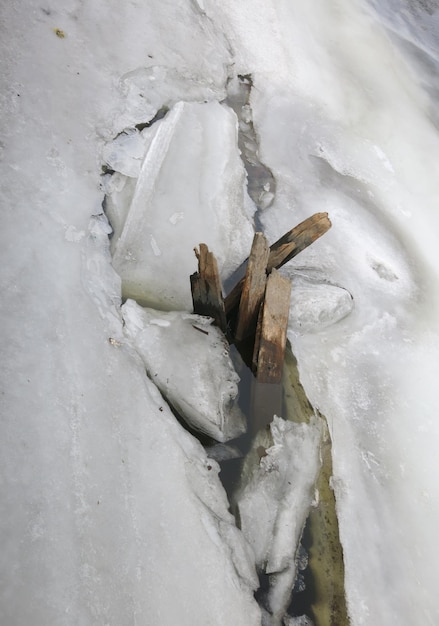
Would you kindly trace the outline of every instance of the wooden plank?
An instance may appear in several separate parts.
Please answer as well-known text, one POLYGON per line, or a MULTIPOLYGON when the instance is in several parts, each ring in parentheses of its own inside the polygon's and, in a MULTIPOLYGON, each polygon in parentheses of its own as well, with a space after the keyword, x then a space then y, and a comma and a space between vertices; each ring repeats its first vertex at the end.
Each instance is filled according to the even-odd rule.
MULTIPOLYGON (((316 213, 285 234, 270 247, 270 254, 267 266, 267 272, 274 268, 279 268, 290 260, 328 231, 331 226, 331 223, 327 213, 316 213)), ((239 305, 244 282, 242 278, 232 289, 225 299, 225 307, 228 318, 239 305)))
POLYGON ((258 382, 265 383, 279 384, 282 379, 282 374, 285 355, 286 338, 291 290, 291 283, 288 279, 281 276, 274 268, 268 279, 262 311, 261 320, 258 328, 253 357, 253 368, 258 382))
POLYGON ((198 260, 198 271, 191 275, 190 278, 194 313, 214 318, 214 322, 225 334, 227 330, 227 324, 221 283, 216 258, 209 250, 206 244, 201 243, 199 251, 195 249, 195 253, 198 260))
POLYGON ((263 234, 259 232, 255 234, 245 276, 241 295, 237 322, 235 335, 235 339, 238 343, 250 336, 254 335, 259 311, 265 292, 267 277, 266 270, 270 251, 267 240, 263 234))
POLYGON ((285 234, 270 247, 270 255, 268 263, 268 272, 273 268, 279 268, 290 260, 328 231, 332 226, 327 213, 316 213, 285 234))

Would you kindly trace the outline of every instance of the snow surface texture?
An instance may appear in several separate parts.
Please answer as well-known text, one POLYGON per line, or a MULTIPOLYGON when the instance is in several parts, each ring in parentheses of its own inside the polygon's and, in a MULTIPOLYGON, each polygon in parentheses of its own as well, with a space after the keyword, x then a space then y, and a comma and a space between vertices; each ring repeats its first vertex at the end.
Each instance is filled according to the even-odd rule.
POLYGON ((122 308, 125 329, 142 358, 149 376, 170 403, 192 427, 221 442, 238 437, 245 431, 244 417, 233 403, 237 396, 239 377, 235 371, 230 357, 228 344, 222 332, 211 324, 212 320, 205 317, 175 312, 165 313, 140 307, 133 300, 128 300, 122 308))
MULTIPOLYGON (((258 625, 261 615, 250 591, 256 582, 242 535, 234 526, 214 466, 200 447, 175 421, 155 388, 144 375, 144 364, 124 335, 120 315, 120 281, 110 268, 105 218, 99 216, 104 193, 96 184, 103 160, 123 170, 112 183, 132 199, 148 145, 168 116, 144 133, 134 126, 150 122, 162 107, 189 110, 194 102, 222 112, 223 120, 208 118, 206 129, 225 128, 232 115, 218 103, 226 97, 227 74, 252 74, 251 111, 259 146, 259 158, 276 177, 276 195, 272 205, 258 216, 270 241, 313 212, 329 211, 333 230, 289 265, 312 284, 331 285, 352 295, 354 307, 347 316, 336 315, 306 329, 291 325, 290 336, 307 393, 328 419, 333 443, 335 489, 346 568, 346 589, 352 626, 436 625, 439 621, 437 522, 439 518, 436 369, 439 358, 439 281, 438 250, 439 144, 436 112, 430 95, 438 92, 437 15, 435 3, 406 0, 367 4, 363 1, 211 0, 136 3, 67 1, 51 9, 31 1, 1 4, 1 141, 3 217, 1 235, 2 410, 0 531, 2 538, 0 622, 19 626, 57 624, 228 624, 258 625), (141 142, 112 156, 112 141, 126 129, 141 142)), ((176 294, 182 283, 169 273, 161 286, 176 294)), ((187 232, 178 244, 186 250, 192 236, 187 232)), ((173 206, 163 219, 168 222, 180 209, 173 206)), ((234 152, 230 138, 223 149, 234 152)))

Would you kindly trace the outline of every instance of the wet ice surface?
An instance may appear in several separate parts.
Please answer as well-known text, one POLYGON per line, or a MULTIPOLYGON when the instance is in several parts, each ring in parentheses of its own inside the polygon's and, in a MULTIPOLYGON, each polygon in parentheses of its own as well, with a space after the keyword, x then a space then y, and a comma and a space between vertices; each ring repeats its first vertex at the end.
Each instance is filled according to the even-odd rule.
POLYGON ((0 533, 6 540, 0 568, 2 590, 1 621, 8 624, 220 624, 259 625, 261 615, 251 593, 256 585, 252 553, 229 513, 215 463, 175 420, 155 386, 148 379, 134 345, 124 334, 120 313, 120 282, 111 269, 102 199, 106 192, 113 229, 112 252, 120 240, 118 267, 130 290, 140 286, 149 305, 180 309, 190 308, 188 274, 196 268, 192 247, 205 239, 222 259, 226 273, 248 254, 252 212, 244 191, 244 172, 236 146, 236 118, 223 102, 229 76, 252 74, 251 108, 259 158, 276 179, 276 196, 260 221, 271 242, 312 212, 329 211, 333 230, 295 260, 288 270, 307 279, 303 308, 294 304, 289 334, 308 396, 327 417, 333 444, 335 489, 345 561, 347 597, 352 625, 436 624, 439 620, 437 543, 438 487, 436 370, 439 357, 438 239, 439 153, 437 118, 430 95, 437 92, 435 3, 377 2, 378 17, 365 2, 229 2, 152 2, 139 6, 102 1, 43 10, 35 3, 3 7, 8 26, 2 41, 2 196, 5 207, 2 226, 2 467, 0 533), (146 275, 136 276, 130 248, 144 265, 146 275), (102 176, 103 191, 97 186, 102 162, 116 174, 102 176), (150 209, 146 220, 136 219, 136 206, 150 209), (164 118, 146 127, 164 106, 170 109, 164 118), (146 245, 135 245, 141 232, 146 245))

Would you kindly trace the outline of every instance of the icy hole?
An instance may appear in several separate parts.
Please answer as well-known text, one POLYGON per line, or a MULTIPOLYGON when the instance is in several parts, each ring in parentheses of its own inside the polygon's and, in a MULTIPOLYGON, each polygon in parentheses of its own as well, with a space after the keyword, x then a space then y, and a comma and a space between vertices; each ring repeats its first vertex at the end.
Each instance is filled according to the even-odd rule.
MULTIPOLYGON (((114 265, 122 279, 124 297, 129 299, 123 307, 126 332, 144 362, 147 375, 157 385, 180 423, 205 446, 210 458, 220 462, 222 480, 238 524, 255 554, 261 585, 256 595, 263 612, 263 623, 273 626, 292 622, 303 613, 313 619, 315 626, 348 624, 344 594, 343 556, 339 540, 334 494, 330 488, 331 464, 330 442, 324 418, 316 414, 303 392, 293 354, 288 352, 283 387, 258 390, 251 373, 232 346, 231 353, 235 366, 225 360, 218 331, 196 316, 179 312, 190 309, 189 275, 194 268, 193 246, 206 240, 218 255, 224 276, 230 275, 242 261, 241 250, 249 250, 253 231, 253 216, 245 202, 244 187, 260 212, 272 204, 277 184, 270 170, 259 160, 257 139, 250 106, 251 76, 240 76, 229 81, 224 106, 217 101, 200 103, 179 102, 159 107, 149 121, 140 122, 120 133, 104 150, 103 185, 106 192, 104 207, 113 229, 111 244, 114 265), (185 363, 197 361, 204 349, 200 345, 207 335, 209 347, 190 381, 185 376, 185 363), (198 400, 215 378, 220 383, 203 407, 198 400), (236 438, 242 430, 242 414, 252 418, 247 432, 236 438), (238 392, 234 368, 239 372, 239 409, 232 407, 238 392), (221 215, 221 229, 215 221, 214 214, 221 215), (239 130, 236 136, 236 119, 230 109, 238 116, 239 130), (315 500, 316 485, 320 496, 318 505, 315 500), (212 398, 219 402, 212 413, 212 398), (309 600, 299 602, 300 593, 309 600)), ((334 287, 329 295, 324 288, 324 325, 351 312, 351 297, 334 287)), ((321 314, 313 323, 317 330, 322 324, 321 314)))

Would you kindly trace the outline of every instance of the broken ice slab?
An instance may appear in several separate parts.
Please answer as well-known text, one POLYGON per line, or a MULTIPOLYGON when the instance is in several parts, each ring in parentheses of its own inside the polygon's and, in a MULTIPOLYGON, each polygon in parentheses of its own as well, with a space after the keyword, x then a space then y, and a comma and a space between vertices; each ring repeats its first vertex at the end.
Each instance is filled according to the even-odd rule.
POLYGON ((103 157, 108 168, 124 175, 124 176, 138 178, 146 148, 153 136, 153 131, 148 128, 141 132, 134 128, 121 132, 113 141, 106 143, 103 149, 103 157))
POLYGON ((197 268, 193 248, 204 241, 215 253, 222 278, 228 276, 244 259, 250 247, 253 235, 251 220, 246 208, 250 202, 244 192, 245 174, 237 145, 237 116, 227 107, 213 101, 205 104, 178 102, 159 123, 145 156, 132 194, 118 195, 121 201, 112 201, 112 193, 107 199, 111 211, 110 220, 118 225, 112 240, 113 264, 122 279, 123 295, 148 306, 171 310, 190 310, 192 305, 189 277, 197 268))
POLYGON ((131 71, 124 75, 121 80, 121 86, 125 96, 125 109, 117 120, 117 125, 121 129, 151 121, 164 108, 170 108, 180 100, 199 102, 222 101, 226 95, 224 84, 226 79, 224 63, 220 56, 221 44, 218 40, 212 43, 211 51, 218 55, 219 66, 214 78, 208 77, 202 72, 182 72, 170 67, 155 65, 148 67, 141 67, 131 71))
POLYGON ((289 316, 289 329, 303 333, 313 333, 322 330, 343 319, 350 314, 354 307, 354 302, 350 292, 341 287, 323 282, 311 281, 293 274, 292 276, 294 295, 291 302, 289 316))
POLYGON ((319 450, 322 433, 321 419, 313 415, 309 423, 294 423, 275 416, 268 430, 264 429, 259 432, 245 461, 240 486, 234 498, 241 529, 255 553, 256 564, 260 571, 270 574, 269 608, 273 618, 272 624, 280 624, 288 606, 296 575, 296 556, 304 526, 314 495, 314 488, 320 465, 319 450))
POLYGON ((244 417, 235 403, 238 393, 239 377, 233 367, 226 339, 219 329, 211 325, 210 318, 178 312, 163 312, 141 307, 129 299, 122 308, 126 332, 142 358, 149 376, 172 406, 178 411, 191 427, 221 442, 235 438, 245 431, 244 417))

